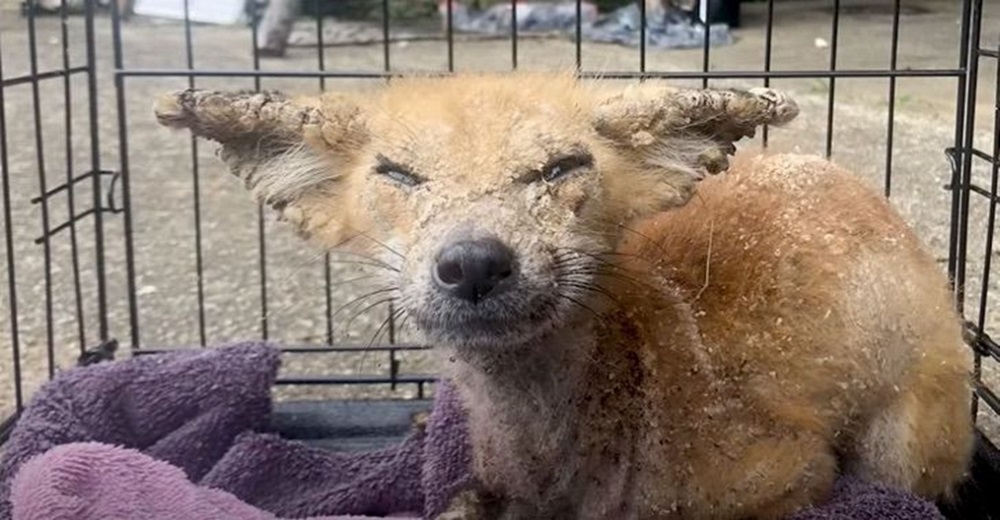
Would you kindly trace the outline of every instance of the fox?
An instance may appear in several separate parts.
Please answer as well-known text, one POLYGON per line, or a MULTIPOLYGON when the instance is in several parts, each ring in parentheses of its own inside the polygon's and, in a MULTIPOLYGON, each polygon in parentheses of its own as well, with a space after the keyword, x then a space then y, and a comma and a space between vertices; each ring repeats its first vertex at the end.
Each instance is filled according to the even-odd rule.
POLYGON ((800 109, 790 94, 768 88, 681 88, 654 81, 614 84, 563 72, 466 73, 443 76, 406 76, 365 91, 344 89, 314 95, 189 89, 165 93, 153 107, 158 123, 219 143, 219 156, 257 199, 314 248, 347 251, 377 260, 400 308, 441 356, 441 375, 456 385, 467 412, 474 484, 456 499, 464 513, 449 518, 558 519, 781 519, 825 501, 838 475, 852 475, 936 500, 947 500, 967 473, 973 446, 971 358, 947 278, 915 233, 887 201, 856 174, 823 157, 796 153, 736 153, 736 144, 765 125, 781 128, 796 118, 800 109))

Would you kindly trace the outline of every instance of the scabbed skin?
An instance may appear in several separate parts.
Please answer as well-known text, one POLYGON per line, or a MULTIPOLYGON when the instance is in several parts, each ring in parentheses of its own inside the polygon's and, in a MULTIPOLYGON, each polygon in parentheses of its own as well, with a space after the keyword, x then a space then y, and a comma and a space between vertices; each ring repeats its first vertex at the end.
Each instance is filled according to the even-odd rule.
POLYGON ((794 155, 763 156, 728 163, 736 142, 764 124, 784 125, 799 112, 793 101, 775 90, 682 90, 651 83, 625 88, 579 82, 568 74, 514 73, 407 79, 364 93, 340 93, 293 100, 276 93, 183 91, 165 97, 157 104, 158 121, 222 143, 221 156, 259 199, 276 209, 301 235, 324 248, 347 248, 376 261, 398 304, 453 362, 444 364, 468 405, 477 477, 477 516, 513 518, 780 518, 826 498, 840 470, 935 498, 945 497, 965 472, 972 446, 968 372, 971 364, 945 278, 891 206, 851 174, 820 158, 794 155), (505 290, 474 304, 450 298, 435 286, 431 274, 438 250, 456 240, 497 239, 515 251, 516 273, 505 290))

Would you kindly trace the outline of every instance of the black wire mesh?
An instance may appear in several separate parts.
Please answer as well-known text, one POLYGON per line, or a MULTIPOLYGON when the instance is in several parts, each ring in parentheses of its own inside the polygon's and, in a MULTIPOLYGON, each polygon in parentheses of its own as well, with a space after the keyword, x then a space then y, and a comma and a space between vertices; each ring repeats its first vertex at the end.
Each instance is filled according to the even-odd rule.
MULTIPOLYGON (((67 366, 58 356, 67 337, 72 337, 80 360, 107 359, 122 341, 126 354, 141 355, 190 345, 207 346, 221 341, 217 324, 251 312, 256 318, 242 322, 241 337, 279 340, 290 357, 349 357, 361 368, 331 372, 283 374, 280 384, 295 386, 330 385, 407 387, 421 396, 433 377, 407 362, 426 348, 407 339, 390 301, 370 298, 338 306, 344 280, 337 277, 344 260, 328 253, 308 267, 318 272, 313 306, 323 317, 315 335, 301 341, 290 334, 273 299, 283 290, 273 271, 283 271, 290 261, 280 236, 270 233, 268 215, 259 207, 252 213, 253 252, 227 257, 217 252, 219 216, 212 208, 218 201, 218 164, 206 161, 206 146, 186 137, 187 164, 174 164, 174 176, 157 182, 188 183, 191 197, 172 201, 174 213, 158 214, 140 189, 151 160, 161 149, 135 145, 142 126, 149 123, 147 96, 150 80, 160 92, 174 87, 248 83, 252 89, 314 81, 320 91, 348 81, 386 81, 410 73, 394 58, 395 42, 389 0, 381 0, 379 53, 367 69, 341 65, 346 46, 331 54, 320 1, 315 3, 315 22, 315 69, 305 70, 266 62, 260 48, 256 10, 247 31, 245 60, 230 68, 216 56, 199 54, 198 35, 215 30, 192 22, 191 1, 184 0, 184 20, 172 26, 181 39, 163 43, 174 55, 136 57, 127 51, 141 43, 142 31, 128 31, 117 1, 103 14, 92 0, 86 1, 81 27, 69 13, 64 0, 59 14, 58 63, 41 66, 37 24, 51 21, 29 1, 20 27, 27 33, 25 70, 4 74, 4 58, 13 52, 0 38, 0 169, 2 173, 7 294, 7 333, 0 353, 10 358, 10 378, 1 378, 10 402, 0 400, 0 417, 12 415, 0 428, 0 440, 37 382, 26 382, 25 363, 42 366, 46 377, 67 366), (157 318, 145 311, 150 278, 180 258, 146 252, 158 236, 152 223, 188 227, 183 243, 193 251, 182 282, 191 284, 175 306, 190 307, 176 327, 190 328, 190 342, 168 338, 157 318), (346 333, 344 306, 353 304, 355 313, 377 314, 370 343, 346 333), (32 133, 32 172, 12 167, 10 158, 25 151, 8 149, 11 134, 32 133), (25 217, 39 221, 41 232, 27 248, 14 231, 25 217), (31 103, 28 120, 9 120, 7 111, 15 94, 31 103), (251 288, 255 296, 228 300, 209 286, 224 277, 236 293, 251 288), (25 294, 22 263, 41 275, 41 293, 25 294), (40 330, 32 328, 29 350, 23 318, 29 313, 42 315, 40 330), (62 129, 41 123, 49 110, 60 110, 62 129), (220 262, 242 271, 233 282, 220 262), (111 52, 110 63, 101 71, 99 54, 111 52), (26 174, 33 174, 32 194, 24 192, 26 174), (62 148, 63 161, 52 161, 52 147, 62 148), (30 211, 15 211, 21 199, 30 201, 30 211), (32 352, 41 345, 45 353, 40 362, 32 352), (375 370, 362 369, 376 357, 375 370), (61 281, 68 290, 53 290, 61 281)), ((996 108, 990 146, 978 142, 977 110, 981 66, 998 61, 999 46, 981 44, 984 0, 962 0, 954 67, 900 66, 901 0, 890 0, 888 67, 843 67, 840 41, 850 26, 841 0, 831 0, 827 65, 793 69, 774 67, 782 44, 775 44, 786 3, 766 0, 760 8, 764 31, 759 68, 716 70, 707 29, 700 50, 700 68, 681 71, 651 66, 646 29, 648 18, 646 2, 639 2, 641 36, 633 58, 590 70, 585 64, 582 2, 576 0, 571 60, 580 76, 609 80, 691 80, 705 86, 722 81, 760 82, 767 87, 784 80, 815 79, 826 93, 822 153, 835 157, 835 136, 845 117, 837 114, 838 86, 853 80, 884 80, 887 97, 883 189, 886 196, 893 195, 900 81, 932 80, 954 83, 955 135, 948 152, 952 164, 947 269, 955 284, 958 305, 968 318, 968 338, 976 353, 976 413, 984 401, 993 414, 1000 414, 1000 400, 983 378, 984 364, 1000 362, 1000 347, 988 335, 988 303, 1000 160, 1000 89, 993 93, 996 108), (969 248, 978 231, 968 217, 979 203, 985 204, 985 229, 981 230, 982 264, 972 288, 968 282, 969 248)), ((446 0, 442 7, 443 65, 423 72, 448 74, 457 70, 456 0, 446 0)), ((510 0, 509 69, 524 68, 527 36, 518 30, 518 2, 510 0)), ((759 143, 767 148, 774 134, 765 128, 759 143)), ((167 29, 157 28, 155 34, 167 39, 167 29)))
POLYGON ((961 148, 948 150, 959 179, 957 186, 953 183, 952 188, 961 195, 958 199, 959 207, 954 211, 959 215, 958 222, 953 223, 953 231, 957 228, 954 257, 956 286, 958 290, 960 307, 967 302, 966 265, 969 259, 969 217, 976 203, 985 203, 987 215, 985 229, 982 238, 983 264, 978 286, 970 296, 974 301, 972 308, 964 308, 967 318, 967 339, 974 349, 975 355, 974 375, 975 381, 975 395, 972 412, 981 417, 980 404, 985 403, 989 414, 1000 414, 1000 396, 984 377, 984 364, 1000 362, 1000 346, 989 335, 988 326, 990 287, 992 263, 997 253, 994 248, 998 186, 998 174, 1000 170, 1000 62, 1000 41, 985 43, 982 36, 982 3, 978 2, 973 8, 967 64, 970 70, 970 79, 967 84, 966 98, 975 101, 981 84, 977 81, 980 68, 990 64, 995 70, 994 85, 992 96, 994 111, 992 123, 992 143, 977 144, 976 127, 976 103, 969 103, 965 121, 966 127, 961 148), (985 173, 989 187, 985 188, 976 180, 978 173, 985 173))
POLYGON ((66 237, 69 246, 60 248, 70 263, 71 292, 70 304, 61 306, 72 317, 70 322, 81 356, 90 340, 108 337, 107 308, 104 266, 103 214, 116 211, 107 203, 104 180, 115 174, 101 170, 96 94, 94 5, 85 4, 84 26, 75 39, 83 42, 84 56, 71 56, 72 37, 66 0, 62 0, 58 17, 58 61, 41 64, 38 49, 44 44, 38 40, 37 9, 30 2, 25 9, 24 29, 27 35, 26 56, 13 74, 4 70, 10 51, 0 38, 0 171, 2 175, 5 259, 7 286, 5 303, 7 317, 5 337, 0 344, 9 360, 10 377, 1 378, 8 387, 0 391, 0 396, 11 397, 0 412, 6 419, 0 425, 0 442, 5 437, 10 426, 23 407, 28 393, 24 383, 25 338, 21 319, 25 311, 19 304, 25 296, 18 282, 19 266, 38 259, 37 254, 23 255, 25 248, 18 246, 15 215, 23 217, 15 208, 26 201, 40 219, 41 233, 28 243, 41 247, 42 269, 42 295, 29 300, 44 312, 44 331, 41 342, 36 334, 31 349, 44 348, 44 375, 51 378, 57 370, 56 351, 53 241, 66 237), (14 167, 11 158, 24 150, 12 150, 9 145, 12 132, 32 134, 37 195, 29 199, 19 187, 30 172, 14 167), (9 118, 10 94, 25 88, 30 104, 30 120, 9 118), (42 125, 43 113, 54 99, 60 99, 62 118, 61 139, 54 136, 51 126, 42 125), (85 296, 81 270, 85 249, 92 252, 90 265, 95 266, 88 302, 85 296), (52 204, 65 204, 65 218, 53 224, 52 204), (60 144, 64 161, 57 164, 46 150, 60 144), (81 246, 87 227, 92 232, 86 248, 81 246), (80 160, 79 148, 89 149, 89 159, 80 160), (85 320, 85 309, 89 304, 93 313, 85 320), (81 196, 87 186, 92 196, 81 196), (43 85, 61 87, 43 90, 43 85), (86 107, 78 112, 72 106, 86 107), (52 180, 59 184, 49 189, 52 180), (97 323, 96 331, 88 326, 97 323), (81 121, 80 112, 88 117, 81 121), (50 172, 63 169, 58 175, 50 172))

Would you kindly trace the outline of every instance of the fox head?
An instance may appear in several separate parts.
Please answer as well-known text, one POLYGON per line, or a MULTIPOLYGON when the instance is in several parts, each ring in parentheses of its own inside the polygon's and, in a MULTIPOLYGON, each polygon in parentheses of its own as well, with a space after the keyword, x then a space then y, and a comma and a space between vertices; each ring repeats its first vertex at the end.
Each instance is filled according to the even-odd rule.
POLYGON ((261 202, 273 208, 303 236, 324 248, 346 248, 373 257, 391 268, 398 304, 436 344, 464 348, 500 348, 524 345, 579 317, 595 294, 592 289, 629 221, 687 203, 701 177, 725 170, 736 141, 753 134, 760 124, 782 124, 797 116, 796 104, 775 90, 685 90, 645 84, 616 89, 578 80, 571 74, 514 74, 401 79, 367 92, 327 94, 295 100, 274 92, 224 92, 185 90, 165 96, 156 105, 157 121, 221 143, 220 156, 261 202))

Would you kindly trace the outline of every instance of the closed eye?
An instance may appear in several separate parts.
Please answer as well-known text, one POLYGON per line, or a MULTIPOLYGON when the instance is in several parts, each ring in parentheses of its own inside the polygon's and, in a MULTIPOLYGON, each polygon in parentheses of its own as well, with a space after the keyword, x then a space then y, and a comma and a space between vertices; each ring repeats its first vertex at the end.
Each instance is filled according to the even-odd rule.
POLYGON ((393 161, 379 154, 376 158, 377 164, 374 170, 377 174, 382 175, 397 183, 412 187, 421 184, 427 180, 415 174, 407 167, 393 161))
POLYGON ((591 169, 593 166, 593 156, 586 152, 559 156, 549 161, 543 168, 527 173, 518 180, 527 183, 540 181, 547 182, 552 182, 575 173, 591 169))

